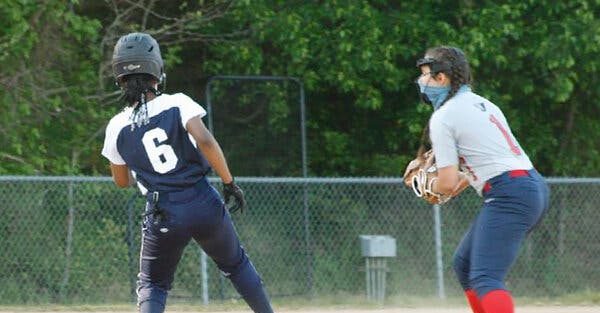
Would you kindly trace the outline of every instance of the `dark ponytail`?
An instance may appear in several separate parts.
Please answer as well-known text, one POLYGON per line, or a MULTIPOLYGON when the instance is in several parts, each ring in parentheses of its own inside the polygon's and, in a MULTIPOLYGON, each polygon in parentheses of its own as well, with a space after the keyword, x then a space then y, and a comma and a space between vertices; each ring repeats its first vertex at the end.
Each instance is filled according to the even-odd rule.
POLYGON ((157 83, 155 78, 151 75, 147 74, 131 74, 122 77, 120 83, 122 91, 121 99, 126 103, 128 107, 133 107, 133 111, 130 117, 132 122, 131 127, 132 131, 137 126, 148 124, 149 120, 147 108, 147 94, 151 93, 158 97, 161 93, 153 87, 157 83))

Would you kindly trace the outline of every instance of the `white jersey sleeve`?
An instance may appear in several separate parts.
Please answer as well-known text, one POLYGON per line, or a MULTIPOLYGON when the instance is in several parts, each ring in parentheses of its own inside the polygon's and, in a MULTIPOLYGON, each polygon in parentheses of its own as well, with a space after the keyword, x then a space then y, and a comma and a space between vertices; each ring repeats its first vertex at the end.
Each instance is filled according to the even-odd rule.
POLYGON ((125 165, 126 163, 123 159, 117 148, 117 138, 122 128, 124 113, 122 112, 111 119, 106 128, 104 144, 101 154, 109 160, 112 164, 119 165, 125 165))
POLYGON ((186 95, 182 93, 178 93, 173 95, 172 96, 172 101, 177 104, 179 108, 181 117, 182 126, 185 128, 188 121, 192 118, 197 116, 204 117, 207 113, 205 109, 196 102, 186 95))
POLYGON ((453 165, 458 165, 459 162, 456 139, 452 125, 448 124, 444 119, 444 111, 438 111, 434 112, 429 122, 430 136, 433 151, 434 151, 437 167, 441 168, 453 165))

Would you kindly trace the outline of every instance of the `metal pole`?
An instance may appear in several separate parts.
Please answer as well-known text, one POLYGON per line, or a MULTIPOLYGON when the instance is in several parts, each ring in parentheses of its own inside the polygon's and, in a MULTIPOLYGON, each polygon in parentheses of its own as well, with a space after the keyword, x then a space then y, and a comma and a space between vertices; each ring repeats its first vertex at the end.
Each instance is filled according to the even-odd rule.
POLYGON ((212 106, 210 88, 212 83, 212 79, 209 79, 205 88, 205 93, 207 108, 208 128, 211 133, 214 137, 213 121, 212 116, 212 106))
MULTIPOLYGON (((305 241, 307 248, 307 286, 310 294, 313 295, 314 291, 313 284, 313 272, 312 253, 310 227, 310 220, 308 198, 308 187, 305 182, 303 185, 303 209, 304 221, 305 241)), ((308 178, 307 144, 305 110, 305 94, 303 84, 299 79, 293 79, 298 85, 300 92, 300 107, 301 139, 302 167, 302 174, 304 178, 308 178)))
POLYGON ((367 256, 365 259, 365 266, 366 290, 366 295, 367 299, 370 299, 370 293, 369 289, 370 281, 370 272, 369 263, 369 259, 367 256))
POLYGON ((375 274, 376 272, 375 279, 375 285, 374 283, 375 291, 375 301, 379 302, 380 300, 380 288, 381 274, 380 263, 380 259, 376 257, 375 259, 374 257, 375 267, 375 274))
POLYGON ((137 272, 135 259, 136 255, 134 249, 134 225, 136 220, 134 218, 134 208, 135 201, 139 194, 134 193, 128 201, 127 204, 127 216, 128 220, 127 235, 128 257, 129 272, 130 290, 130 294, 134 302, 137 300, 136 285, 136 276, 137 272))
POLYGON ((304 178, 308 177, 308 166, 307 145, 306 122, 305 93, 303 83, 298 79, 293 80, 298 84, 299 89, 300 93, 300 98, 301 132, 302 166, 302 173, 304 178))
POLYGON ((369 300, 373 300, 374 298, 374 285, 376 273, 374 267, 374 262, 373 258, 369 257, 369 268, 370 272, 369 291, 369 300))
POLYGON ((381 264, 381 258, 375 258, 376 266, 376 274, 377 272, 376 278, 375 287, 376 292, 375 295, 376 301, 380 302, 381 296, 381 267, 380 262, 381 264))
POLYGON ((61 302, 64 302, 66 294, 66 290, 68 285, 70 273, 71 260, 72 250, 72 245, 74 222, 74 218, 73 195, 73 183, 68 183, 68 220, 65 253, 65 267, 63 275, 63 279, 60 288, 60 296, 61 302))
MULTIPOLYGON (((314 294, 313 281, 313 271, 312 254, 310 226, 310 216, 308 200, 308 187, 305 182, 303 185, 303 207, 304 223, 305 241, 307 249, 307 287, 311 296, 314 294)), ((298 78, 293 78, 292 81, 296 82, 299 88, 300 94, 300 113, 301 135, 302 170, 302 174, 303 178, 308 178, 307 138, 306 131, 306 120, 305 116, 306 112, 305 103, 305 93, 303 84, 298 78)))
POLYGON ((442 299, 446 298, 444 286, 443 266, 442 255, 442 250, 441 227, 441 220, 440 205, 436 204, 437 205, 433 205, 434 217, 435 246, 436 254, 437 278, 438 286, 438 297, 442 299))
POLYGON ((207 262, 207 256, 205 252, 201 249, 200 248, 201 252, 200 258, 201 268, 201 274, 202 296, 202 300, 204 305, 208 305, 209 304, 208 283, 207 262))
POLYGON ((384 291, 385 289, 385 280, 386 276, 385 269, 385 259, 383 258, 379 258, 380 268, 380 278, 379 285, 380 283, 379 290, 379 300, 382 305, 385 297, 384 291))
POLYGON ((386 258, 382 258, 382 299, 382 305, 385 298, 386 283, 387 275, 387 260, 386 258))

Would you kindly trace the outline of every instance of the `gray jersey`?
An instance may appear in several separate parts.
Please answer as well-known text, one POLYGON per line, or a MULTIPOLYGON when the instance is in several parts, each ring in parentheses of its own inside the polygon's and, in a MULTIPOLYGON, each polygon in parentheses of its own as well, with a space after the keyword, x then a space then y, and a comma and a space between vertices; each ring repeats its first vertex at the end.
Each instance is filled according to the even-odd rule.
POLYGON ((468 90, 459 93, 449 100, 438 110, 433 113, 430 122, 430 137, 438 168, 454 165, 459 166, 461 170, 470 173, 470 184, 480 195, 485 182, 491 178, 510 170, 521 169, 528 170, 533 168, 532 163, 513 135, 502 111, 495 105, 488 100, 468 90))

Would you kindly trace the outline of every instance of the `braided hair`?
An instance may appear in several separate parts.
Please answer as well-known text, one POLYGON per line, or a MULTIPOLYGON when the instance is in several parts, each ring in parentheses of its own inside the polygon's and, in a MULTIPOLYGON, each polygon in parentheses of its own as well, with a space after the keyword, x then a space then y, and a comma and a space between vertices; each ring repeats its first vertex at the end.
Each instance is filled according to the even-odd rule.
POLYGON ((148 74, 139 74, 132 74, 123 76, 120 80, 119 84, 122 90, 121 99, 126 103, 128 107, 133 107, 132 113, 129 119, 132 121, 131 128, 132 131, 137 127, 148 124, 149 123, 149 119, 147 107, 147 94, 151 93, 158 97, 161 93, 154 87, 157 82, 156 78, 148 74))

